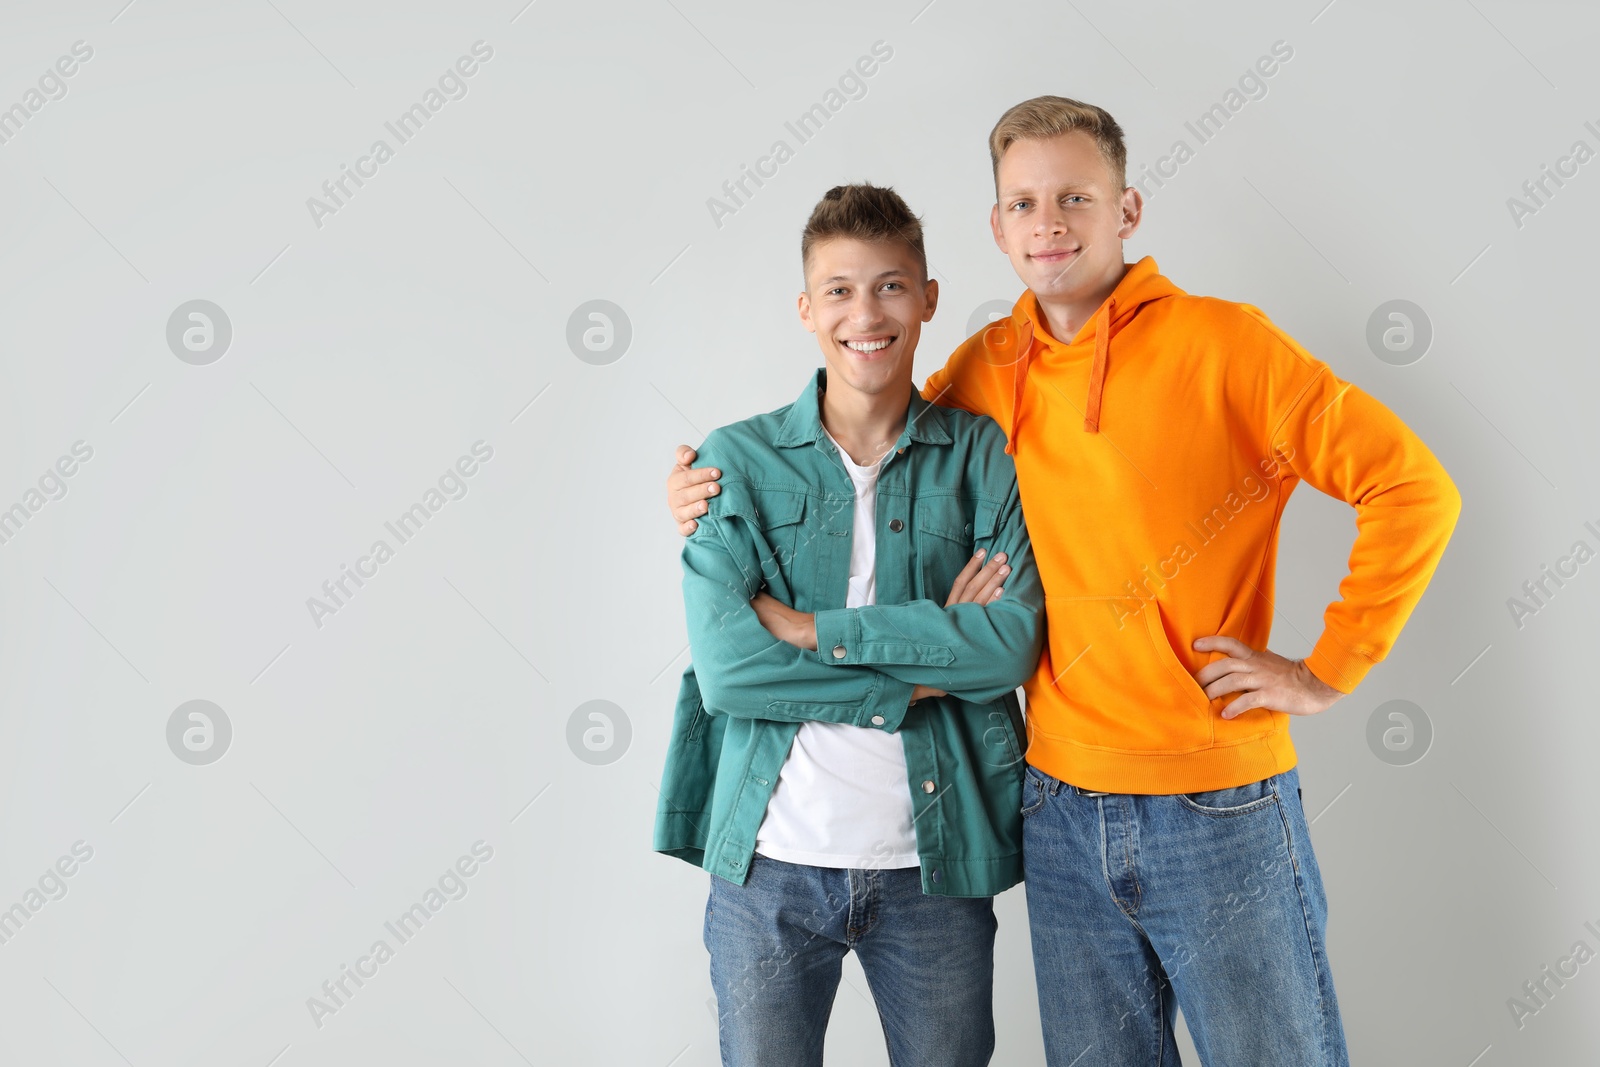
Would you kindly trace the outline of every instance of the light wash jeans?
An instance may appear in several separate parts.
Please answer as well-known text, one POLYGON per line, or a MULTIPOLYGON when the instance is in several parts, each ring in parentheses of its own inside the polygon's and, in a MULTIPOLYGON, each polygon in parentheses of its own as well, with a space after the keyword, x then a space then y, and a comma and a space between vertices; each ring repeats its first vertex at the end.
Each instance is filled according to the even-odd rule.
POLYGON ((996 926, 991 897, 959 898, 923 894, 919 869, 832 869, 785 863, 757 854, 743 887, 712 875, 704 929, 717 1005, 724 1067, 817 1067, 823 1063, 824 1036, 846 952, 854 949, 863 968, 885 1033, 890 1061, 895 1067, 980 1067, 989 1063, 995 1040, 992 1006, 993 954, 996 926))
POLYGON ((1030 766, 1025 773, 1022 802, 1027 902, 1047 1061, 1053 1067, 1171 1067, 1180 1063, 1172 1031, 1177 1006, 1206 1067, 1346 1067, 1349 1060, 1325 946, 1326 899, 1307 831, 1295 769, 1240 787, 1195 794, 1155 795, 1093 793, 1068 785, 1030 766))

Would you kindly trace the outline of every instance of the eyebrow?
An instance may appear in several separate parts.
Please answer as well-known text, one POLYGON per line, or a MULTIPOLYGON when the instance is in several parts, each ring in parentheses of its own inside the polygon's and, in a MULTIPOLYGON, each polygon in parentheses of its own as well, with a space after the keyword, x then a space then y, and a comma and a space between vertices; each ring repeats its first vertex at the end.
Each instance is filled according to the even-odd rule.
MULTIPOLYGON (((879 280, 893 276, 910 276, 911 273, 901 268, 892 268, 892 269, 882 272, 873 279, 874 281, 879 280)), ((819 283, 825 285, 840 281, 849 281, 852 279, 845 275, 837 274, 819 283)))
MULTIPOLYGON (((1064 191, 1088 191, 1099 192, 1099 186, 1095 181, 1088 179, 1071 179, 1061 184, 1064 191)), ((1033 191, 1029 189, 1009 188, 1001 192, 1001 199, 1009 199, 1034 195, 1033 191)))

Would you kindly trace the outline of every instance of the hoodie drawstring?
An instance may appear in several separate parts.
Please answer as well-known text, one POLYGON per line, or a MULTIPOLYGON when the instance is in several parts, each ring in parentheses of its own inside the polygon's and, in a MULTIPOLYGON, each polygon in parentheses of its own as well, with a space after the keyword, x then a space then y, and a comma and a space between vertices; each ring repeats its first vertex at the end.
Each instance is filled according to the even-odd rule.
POLYGON ((1108 351, 1113 302, 1109 297, 1101 307, 1095 325, 1095 350, 1085 407, 1084 432, 1098 433, 1105 374, 1108 360, 1108 351))
MULTIPOLYGON (((1108 297, 1098 310, 1094 319, 1095 347, 1085 404, 1083 432, 1098 433, 1109 353, 1110 332, 1115 310, 1115 301, 1108 297)), ((1026 317, 1014 328, 1019 347, 1013 364, 1014 384, 1011 412, 1011 420, 1005 452, 1014 456, 1025 385, 1032 361, 1033 323, 1026 317)))

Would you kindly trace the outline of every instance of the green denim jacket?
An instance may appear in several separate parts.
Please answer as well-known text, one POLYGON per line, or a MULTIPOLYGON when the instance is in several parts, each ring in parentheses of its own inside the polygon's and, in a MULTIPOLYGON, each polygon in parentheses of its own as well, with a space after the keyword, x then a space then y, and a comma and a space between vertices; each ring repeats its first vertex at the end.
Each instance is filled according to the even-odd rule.
POLYGON ((923 892, 955 896, 991 896, 1021 881, 1022 719, 1015 690, 1036 667, 1043 638, 1043 597, 1020 508, 1014 469, 1001 429, 992 419, 929 404, 913 391, 902 436, 882 467, 876 490, 876 605, 846 609, 854 504, 854 484, 820 423, 819 404, 827 369, 821 368, 794 404, 712 431, 696 462, 721 469, 721 490, 682 548, 683 587, 692 660, 681 681, 657 809, 654 848, 742 885, 766 807, 801 722, 816 720, 899 733, 905 747, 923 892), (1011 569, 1000 601, 943 606, 959 572, 978 548, 1007 553, 1011 569), (761 589, 800 611, 815 613, 819 651, 803 650, 772 637, 749 604, 761 589), (908 706, 914 684, 925 684, 950 694, 908 706))

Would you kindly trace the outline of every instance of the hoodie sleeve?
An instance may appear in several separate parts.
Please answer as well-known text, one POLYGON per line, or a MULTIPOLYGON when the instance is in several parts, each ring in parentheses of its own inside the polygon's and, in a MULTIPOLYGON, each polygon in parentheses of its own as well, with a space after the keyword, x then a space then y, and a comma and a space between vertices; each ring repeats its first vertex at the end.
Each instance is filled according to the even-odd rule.
POLYGON ((1352 384, 1343 381, 1281 331, 1267 324, 1276 340, 1299 365, 1296 376, 1305 383, 1287 400, 1287 409, 1274 421, 1269 446, 1291 473, 1327 495, 1346 501, 1355 508, 1357 533, 1349 559, 1349 572, 1339 585, 1340 599, 1326 608, 1323 631, 1305 662, 1317 677, 1340 692, 1349 693, 1390 650, 1437 568, 1461 509, 1461 498, 1452 480, 1426 445, 1387 407, 1352 384))

